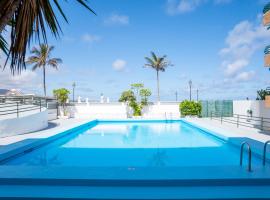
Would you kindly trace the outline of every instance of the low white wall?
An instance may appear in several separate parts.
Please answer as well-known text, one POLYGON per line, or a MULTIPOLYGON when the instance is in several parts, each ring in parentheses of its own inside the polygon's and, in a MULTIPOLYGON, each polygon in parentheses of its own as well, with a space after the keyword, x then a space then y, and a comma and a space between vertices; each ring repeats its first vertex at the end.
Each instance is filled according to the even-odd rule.
MULTIPOLYGON (((122 103, 91 103, 87 104, 83 103, 81 104, 77 104, 74 106, 70 106, 67 108, 69 113, 71 117, 80 118, 97 119, 95 118, 102 119, 125 119, 132 115, 132 109, 127 106, 126 104, 122 103)), ((160 103, 152 104, 142 109, 142 117, 144 118, 169 119, 175 119, 180 117, 179 107, 179 103, 163 103, 165 102, 160 103)))
MULTIPOLYGON (((118 119, 127 118, 127 106, 123 103, 103 103, 105 104, 97 103, 92 103, 90 104, 78 104, 74 106, 68 106, 68 112, 70 113, 71 117, 80 118, 90 118, 97 119, 95 118, 106 119, 118 119)), ((62 112, 61 109, 60 112, 62 112)))
POLYGON ((261 117, 270 118, 270 109, 265 107, 265 103, 264 101, 246 100, 243 100, 239 101, 233 101, 233 112, 234 114, 247 115, 247 110, 252 110, 252 115, 256 117, 261 117))
POLYGON ((48 113, 46 109, 45 109, 41 112, 39 112, 25 116, 17 118, 8 119, 4 119, 0 120, 0 137, 3 137, 15 135, 28 133, 46 128, 48 125, 48 113))
POLYGON ((144 108, 142 114, 143 118, 153 118, 170 119, 175 119, 180 118, 179 103, 155 103, 157 104, 150 105, 144 108))

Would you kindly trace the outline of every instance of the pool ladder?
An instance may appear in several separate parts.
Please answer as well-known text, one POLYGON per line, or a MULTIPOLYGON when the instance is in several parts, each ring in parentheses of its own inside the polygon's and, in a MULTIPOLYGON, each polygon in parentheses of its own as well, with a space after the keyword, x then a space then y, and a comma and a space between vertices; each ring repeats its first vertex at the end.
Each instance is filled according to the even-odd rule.
POLYGON ((169 113, 165 112, 165 121, 172 121, 173 120, 172 113, 172 112, 169 113), (166 115, 170 114, 170 119, 168 119, 168 116, 166 115))
MULTIPOLYGON (((240 166, 242 166, 243 162, 243 151, 245 146, 247 146, 248 154, 248 166, 247 170, 250 172, 252 171, 251 164, 252 153, 250 145, 246 142, 243 142, 241 146, 240 159, 240 166)), ((263 159, 262 163, 264 167, 266 164, 266 153, 268 152, 266 152, 268 144, 270 144, 270 140, 269 140, 264 143, 263 152, 263 159)))
POLYGON ((266 162, 266 154, 267 146, 270 142, 270 140, 269 140, 264 143, 263 154, 263 166, 265 166, 266 162))
POLYGON ((243 155, 244 147, 247 146, 248 154, 248 169, 247 167, 248 172, 251 172, 252 170, 251 163, 252 153, 250 145, 246 142, 244 142, 241 144, 240 159, 240 166, 244 165, 243 164, 243 155))

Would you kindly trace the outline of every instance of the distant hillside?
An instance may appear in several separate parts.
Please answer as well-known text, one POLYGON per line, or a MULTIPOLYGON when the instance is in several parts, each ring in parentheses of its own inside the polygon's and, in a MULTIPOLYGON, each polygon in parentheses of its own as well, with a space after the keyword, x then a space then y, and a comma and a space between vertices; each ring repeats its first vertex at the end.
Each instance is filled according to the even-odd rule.
POLYGON ((11 90, 4 89, 0 89, 0 95, 5 95, 11 90))

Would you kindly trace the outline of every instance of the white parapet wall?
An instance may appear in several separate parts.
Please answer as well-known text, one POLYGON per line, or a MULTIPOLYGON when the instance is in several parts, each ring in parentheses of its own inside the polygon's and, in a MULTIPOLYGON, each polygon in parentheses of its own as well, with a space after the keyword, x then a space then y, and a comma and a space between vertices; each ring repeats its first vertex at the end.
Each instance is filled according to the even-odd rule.
POLYGON ((0 120, 0 137, 5 137, 15 135, 24 134, 40 130, 45 128, 48 127, 48 114, 47 109, 42 109, 42 111, 29 114, 30 115, 25 115, 21 117, 15 117, 11 118, 3 119, 0 120))
POLYGON ((128 112, 126 104, 122 103, 97 103, 85 104, 81 103, 83 104, 77 104, 74 106, 68 106, 68 112, 70 113, 71 117, 79 118, 92 119, 123 119, 127 118, 127 112, 128 112))
POLYGON ((142 114, 143 118, 152 119, 175 119, 180 118, 179 103, 177 102, 160 102, 148 106, 143 109, 142 114))
POLYGON ((247 111, 250 110, 252 111, 252 115, 256 117, 259 117, 270 118, 270 108, 266 108, 265 106, 265 102, 264 101, 254 100, 240 100, 238 101, 233 101, 233 113, 236 114, 243 115, 247 115, 247 111))
MULTIPOLYGON (((83 103, 79 103, 74 106, 68 106, 68 111, 71 117, 79 118, 96 119, 126 119, 132 116, 132 109, 124 103, 88 103, 90 104, 83 103)), ((162 102, 160 103, 151 104, 143 108, 142 113, 142 118, 151 119, 176 119, 180 117, 179 107, 179 103, 175 102, 162 102)), ((62 112, 60 108, 60 113, 62 112)))

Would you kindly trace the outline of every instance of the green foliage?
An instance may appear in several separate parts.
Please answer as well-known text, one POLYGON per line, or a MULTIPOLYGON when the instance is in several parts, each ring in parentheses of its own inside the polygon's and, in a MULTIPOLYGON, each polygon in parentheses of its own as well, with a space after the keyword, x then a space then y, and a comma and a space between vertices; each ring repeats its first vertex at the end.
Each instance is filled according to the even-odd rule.
POLYGON ((136 116, 141 116, 141 107, 138 103, 133 101, 134 102, 130 102, 129 106, 133 109, 133 115, 136 116))
POLYGON ((152 94, 150 89, 144 88, 140 90, 141 101, 141 105, 144 106, 148 104, 148 97, 152 95, 150 94, 152 94))
POLYGON ((133 83, 135 84, 131 84, 131 89, 139 90, 139 89, 144 87, 144 84, 140 83, 133 83))
POLYGON ((269 91, 262 89, 257 91, 257 96, 256 100, 265 100, 265 97, 268 95, 270 95, 270 91, 269 91))
POLYGON ((132 84, 131 85, 131 90, 135 92, 137 100, 139 99, 139 93, 140 89, 144 87, 144 84, 142 83, 134 83, 132 84))
POLYGON ((56 98, 59 103, 63 106, 65 106, 67 99, 68 101, 68 96, 70 93, 67 89, 63 88, 61 88, 59 89, 53 90, 54 97, 56 98))
POLYGON ((180 105, 180 111, 182 116, 190 116, 188 115, 193 116, 200 116, 202 108, 201 102, 199 102, 184 100, 186 101, 181 102, 180 105))
POLYGON ((134 83, 136 84, 131 84, 132 89, 136 89, 139 94, 141 97, 141 102, 139 103, 133 91, 131 90, 129 90, 122 92, 120 99, 119 97, 119 102, 127 102, 129 106, 133 109, 133 115, 136 116, 141 116, 141 112, 142 108, 148 104, 148 97, 151 96, 151 92, 149 89, 143 88, 143 84, 139 83, 134 83), (140 90, 138 89, 141 88, 140 90))
POLYGON ((136 98, 133 91, 132 90, 128 90, 123 92, 122 92, 121 96, 119 100, 119 102, 136 102, 136 98))

